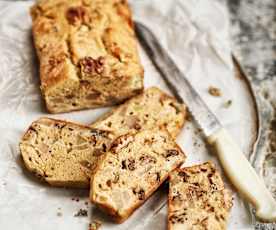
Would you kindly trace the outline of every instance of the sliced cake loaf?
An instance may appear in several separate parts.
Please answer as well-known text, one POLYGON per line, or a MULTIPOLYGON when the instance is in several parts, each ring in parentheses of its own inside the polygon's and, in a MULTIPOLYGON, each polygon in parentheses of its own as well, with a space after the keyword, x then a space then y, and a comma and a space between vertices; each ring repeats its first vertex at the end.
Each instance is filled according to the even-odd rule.
POLYGON ((158 88, 153 87, 146 90, 141 94, 129 100, 123 104, 115 108, 91 125, 94 128, 109 130, 113 132, 117 135, 122 135, 127 133, 131 131, 137 131, 143 129, 151 129, 158 126, 166 128, 173 138, 176 138, 180 131, 183 126, 185 118, 186 113, 186 109, 184 105, 177 102, 175 98, 169 96, 158 88))
POLYGON ((89 187, 90 176, 93 170, 97 166, 97 161, 101 158, 103 153, 108 149, 110 144, 114 137, 111 132, 91 128, 69 122, 46 118, 42 118, 34 122, 33 122, 23 137, 20 143, 20 151, 27 169, 40 178, 55 186, 84 187, 89 187))
POLYGON ((170 178, 168 218, 168 229, 171 230, 196 229, 219 230, 226 229, 226 226, 228 215, 232 206, 232 197, 229 191, 224 188, 224 184, 221 177, 215 167, 210 161, 203 164, 181 169, 177 169, 170 173, 170 178))
POLYGON ((173 140, 166 130, 156 129, 152 130, 144 130, 136 133, 128 134, 118 137, 113 143, 110 150, 99 164, 95 173, 91 178, 90 200, 111 215, 117 222, 121 223, 130 216, 133 211, 144 203, 148 198, 162 183, 168 176, 170 172, 181 164, 185 159, 185 155, 173 140))

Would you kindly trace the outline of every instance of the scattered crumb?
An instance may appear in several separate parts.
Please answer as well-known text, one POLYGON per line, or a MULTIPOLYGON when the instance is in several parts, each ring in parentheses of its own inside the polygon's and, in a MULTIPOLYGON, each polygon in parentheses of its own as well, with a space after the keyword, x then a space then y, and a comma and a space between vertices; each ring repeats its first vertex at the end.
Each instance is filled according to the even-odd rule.
POLYGON ((93 222, 89 224, 89 229, 87 230, 97 230, 101 227, 102 223, 99 221, 98 220, 94 220, 93 222))
POLYGON ((232 100, 229 100, 224 103, 224 108, 229 108, 232 104, 232 100))
POLYGON ((88 211, 85 209, 81 209, 73 216, 76 217, 84 217, 88 216, 88 211))
POLYGON ((85 204, 86 205, 88 206, 89 203, 86 201, 85 204))
POLYGON ((189 121, 187 122, 192 121, 192 116, 190 112, 188 111, 187 110, 186 117, 186 121, 189 121))
POLYGON ((59 207, 58 206, 57 216, 60 217, 62 216, 61 208, 59 207))
POLYGON ((218 88, 212 86, 211 85, 208 89, 209 94, 216 97, 220 97, 222 94, 221 90, 218 88))
POLYGON ((201 147, 201 144, 199 142, 195 141, 193 143, 194 148, 195 147, 201 147))
POLYGON ((268 91, 264 91, 263 94, 263 95, 265 99, 269 99, 269 92, 268 91))
POLYGON ((75 202, 79 202, 79 198, 74 199, 77 201, 75 202))
POLYGON ((197 128, 194 132, 195 136, 196 135, 200 134, 203 130, 201 128, 197 128))

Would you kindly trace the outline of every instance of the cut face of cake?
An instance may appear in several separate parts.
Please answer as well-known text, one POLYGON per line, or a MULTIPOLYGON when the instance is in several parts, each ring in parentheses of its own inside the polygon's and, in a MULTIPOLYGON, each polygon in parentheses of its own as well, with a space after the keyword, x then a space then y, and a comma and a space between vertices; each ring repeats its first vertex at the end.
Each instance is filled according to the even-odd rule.
POLYGON ((121 136, 114 141, 110 150, 99 164, 95 173, 91 178, 90 200, 111 215, 117 222, 121 223, 131 215, 135 209, 142 205, 149 197, 163 182, 168 176, 170 172, 181 164, 185 159, 185 155, 165 130, 155 129, 157 130, 144 130, 134 134, 128 134, 121 136))
POLYGON ((184 124, 186 113, 186 107, 182 104, 177 102, 176 99, 166 94, 166 93, 155 87, 146 89, 142 94, 134 97, 123 104, 117 107, 110 112, 106 114, 91 125, 91 127, 96 128, 112 131, 117 135, 122 135, 128 133, 132 131, 136 132, 145 129, 152 129, 156 127, 165 127, 174 139, 176 138, 184 124))
POLYGON ((20 149, 26 168, 38 177, 43 180, 54 186, 78 187, 83 188, 89 187, 91 174, 96 167, 99 159, 105 154, 114 137, 111 132, 96 129, 64 121, 46 118, 42 118, 34 122, 33 122, 22 138, 20 144, 20 149))
POLYGON ((230 210, 232 206, 232 197, 229 191, 225 188, 221 177, 219 173, 211 162, 207 162, 203 164, 181 169, 177 169, 170 173, 169 180, 169 186, 168 229, 171 230, 185 230, 196 229, 219 230, 227 229, 227 221, 230 210))

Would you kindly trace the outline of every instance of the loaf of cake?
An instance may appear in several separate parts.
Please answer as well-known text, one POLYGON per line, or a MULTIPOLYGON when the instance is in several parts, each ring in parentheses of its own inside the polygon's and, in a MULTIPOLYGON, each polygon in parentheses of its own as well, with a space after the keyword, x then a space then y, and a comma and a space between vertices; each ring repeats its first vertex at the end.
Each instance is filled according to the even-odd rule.
POLYGON ((36 175, 36 176, 54 186, 60 186, 86 188, 89 187, 90 176, 97 165, 98 161, 108 149, 114 137, 111 132, 92 128, 64 121, 46 118, 41 118, 31 124, 27 131, 22 138, 20 145, 20 149, 23 160, 27 169, 36 175))
POLYGON ((134 31, 131 13, 126 0, 39 0, 31 9, 31 13, 33 24, 33 38, 40 65, 40 74, 42 94, 45 100, 48 111, 52 113, 68 112, 68 111, 99 107, 117 104, 139 93, 143 90, 143 69, 141 66, 137 50, 137 43, 134 31))
POLYGON ((168 95, 156 87, 152 87, 147 89, 141 94, 130 99, 123 104, 115 108, 92 124, 91 127, 96 128, 112 131, 117 135, 122 135, 128 133, 132 131, 136 132, 140 130, 147 129, 151 129, 155 127, 165 127, 174 139, 176 138, 184 124, 186 112, 186 108, 184 105, 177 102, 176 99, 168 95))
POLYGON ((185 159, 185 155, 171 137, 166 130, 158 129, 152 130, 145 130, 134 133, 122 135, 115 140, 111 146, 110 150, 106 153, 104 158, 100 161, 95 172, 91 177, 90 198, 93 203, 97 205, 109 214, 119 223, 125 220, 140 206, 146 201, 149 197, 163 182, 168 176, 170 172, 180 165, 185 159))
POLYGON ((222 230, 227 228, 227 220, 232 204, 232 196, 229 191, 225 188, 221 177, 219 173, 211 162, 207 162, 203 164, 181 169, 177 169, 170 173, 169 180, 168 229, 171 230, 196 229, 217 230, 222 230))

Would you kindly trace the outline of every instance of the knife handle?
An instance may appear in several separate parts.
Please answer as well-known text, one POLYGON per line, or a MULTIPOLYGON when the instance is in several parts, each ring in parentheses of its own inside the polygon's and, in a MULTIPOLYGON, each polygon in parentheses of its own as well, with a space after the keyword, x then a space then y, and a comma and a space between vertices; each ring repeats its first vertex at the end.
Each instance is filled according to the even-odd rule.
POLYGON ((261 180, 255 171, 238 146, 233 140, 226 130, 222 128, 220 130, 208 137, 208 142, 214 147, 216 151, 220 161, 226 173, 233 184, 240 193, 250 202, 251 202, 256 209, 256 216, 262 220, 268 222, 272 222, 276 220, 276 203, 268 189, 266 187, 263 180, 261 180))

